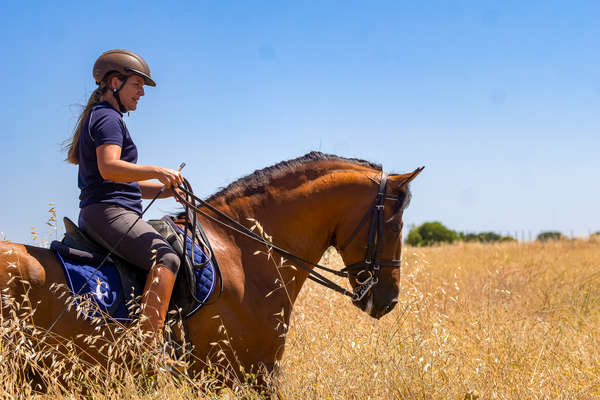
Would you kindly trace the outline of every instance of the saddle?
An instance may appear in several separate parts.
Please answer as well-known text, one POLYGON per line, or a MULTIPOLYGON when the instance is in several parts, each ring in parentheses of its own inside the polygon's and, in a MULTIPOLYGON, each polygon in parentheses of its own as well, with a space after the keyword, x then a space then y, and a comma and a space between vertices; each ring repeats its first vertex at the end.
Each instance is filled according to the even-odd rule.
MULTIPOLYGON (((181 315, 188 318, 203 305, 213 292, 215 284, 215 270, 220 273, 216 259, 205 234, 201 226, 197 223, 196 232, 197 243, 192 244, 189 236, 184 234, 183 230, 177 226, 171 217, 166 216, 159 220, 151 220, 147 221, 169 244, 182 259, 169 305, 169 310, 181 310, 181 315)), ((86 266, 100 266, 100 264, 113 264, 120 278, 121 285, 120 297, 125 297, 132 293, 142 293, 147 273, 114 254, 109 255, 109 251, 96 242, 72 221, 64 217, 65 233, 62 241, 53 241, 50 248, 64 260, 69 260, 86 266)), ((115 307, 124 302, 122 298, 118 301, 114 301, 115 307)), ((112 314, 111 309, 107 309, 108 314, 112 314)))

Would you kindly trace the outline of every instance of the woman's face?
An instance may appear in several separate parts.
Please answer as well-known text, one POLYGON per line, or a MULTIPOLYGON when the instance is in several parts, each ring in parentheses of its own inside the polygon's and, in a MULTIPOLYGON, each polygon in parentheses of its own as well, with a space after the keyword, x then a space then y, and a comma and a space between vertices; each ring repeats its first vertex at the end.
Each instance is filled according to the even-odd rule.
MULTIPOLYGON (((131 75, 127 80, 123 88, 119 91, 119 95, 121 102, 127 111, 131 111, 136 110, 138 101, 144 94, 144 79, 137 75, 131 75)), ((117 79, 118 84, 117 88, 123 83, 117 79)))

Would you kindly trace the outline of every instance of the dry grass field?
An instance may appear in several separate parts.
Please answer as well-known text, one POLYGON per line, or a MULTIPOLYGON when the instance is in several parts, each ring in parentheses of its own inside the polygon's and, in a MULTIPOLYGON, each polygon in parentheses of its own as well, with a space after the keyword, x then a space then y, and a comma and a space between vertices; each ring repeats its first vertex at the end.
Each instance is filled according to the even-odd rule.
POLYGON ((295 311, 284 363, 283 389, 291 398, 460 399, 478 396, 482 399, 600 398, 600 241, 580 241, 523 244, 511 243, 497 245, 463 244, 430 248, 405 248, 400 303, 391 314, 377 322, 363 315, 342 299, 314 286, 305 287, 295 311))
MULTIPOLYGON (((398 306, 388 315, 378 321, 366 316, 341 296, 309 282, 303 289, 294 310, 279 382, 279 391, 284 399, 576 399, 600 398, 600 240, 565 240, 547 243, 460 244, 429 248, 404 248, 401 296, 398 306)), ((237 394, 229 390, 217 392, 209 380, 175 380, 165 373, 152 378, 139 378, 114 366, 112 371, 88 370, 87 375, 76 374, 62 392, 56 387, 37 398, 81 398, 79 388, 86 386, 94 398, 147 398, 166 399, 203 397, 219 399, 224 398, 261 397, 243 386, 237 394), (191 388, 205 388, 199 393, 191 388)), ((3 383, 0 396, 10 398, 18 396, 31 397, 30 387, 19 379, 19 350, 26 356, 27 340, 15 333, 24 324, 3 320, 0 347, 0 378, 3 383)), ((340 268, 338 255, 329 251, 323 261, 340 268)))

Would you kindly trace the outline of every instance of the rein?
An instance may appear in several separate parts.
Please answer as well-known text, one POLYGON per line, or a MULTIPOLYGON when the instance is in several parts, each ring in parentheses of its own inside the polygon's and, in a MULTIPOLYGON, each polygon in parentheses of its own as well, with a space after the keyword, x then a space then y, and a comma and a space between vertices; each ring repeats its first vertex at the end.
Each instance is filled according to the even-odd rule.
MULTIPOLYGON (((386 199, 399 200, 398 196, 385 193, 388 174, 382 171, 382 175, 374 205, 365 215, 359 224, 340 248, 342 251, 353 240, 370 215, 372 216, 368 238, 367 251, 364 261, 352 264, 339 271, 311 262, 277 246, 271 242, 258 235, 234 219, 193 194, 190 183, 184 177, 184 184, 178 188, 187 195, 184 199, 177 191, 173 191, 175 196, 185 207, 185 211, 184 238, 187 233, 187 225, 191 225, 192 247, 196 236, 202 239, 204 247, 210 251, 207 239, 201 235, 197 235, 196 224, 196 213, 190 213, 190 210, 203 215, 213 221, 269 247, 292 260, 309 273, 308 278, 326 287, 351 298, 353 302, 359 302, 378 282, 378 275, 381 267, 398 267, 402 264, 400 260, 381 261, 379 258, 381 249, 381 240, 383 232, 384 203, 386 199), (349 277, 353 271, 359 270, 354 274, 358 285, 351 292, 344 288, 307 266, 308 265, 342 277, 349 277), (224 222, 202 210, 204 206, 229 222, 224 222), (200 207, 196 206, 196 201, 200 203, 200 207), (361 275, 367 276, 360 280, 361 275)), ((125 236, 141 218, 167 187, 163 186, 125 233, 117 241, 94 271, 90 279, 94 277, 101 267, 120 244, 125 236)), ((63 308, 39 340, 37 347, 43 341, 66 312, 68 308, 63 308)), ((220 270, 216 267, 220 280, 220 291, 217 300, 223 291, 223 281, 220 270)), ((185 163, 179 165, 179 171, 184 167, 185 163)), ((211 251, 208 259, 214 258, 211 251)))
MULTIPOLYGON (((189 182, 184 177, 184 184, 178 188, 185 194, 186 199, 174 190, 175 196, 186 208, 185 219, 190 220, 190 210, 201 214, 213 221, 225 227, 262 244, 293 261, 308 273, 308 278, 326 287, 351 298, 353 302, 359 302, 378 282, 380 267, 397 267, 401 266, 401 260, 380 260, 384 220, 384 203, 386 199, 398 200, 398 196, 385 193, 388 174, 383 171, 374 205, 365 215, 359 224, 339 250, 345 249, 351 243, 370 216, 372 216, 369 231, 366 256, 363 261, 349 265, 339 271, 311 262, 277 246, 254 232, 236 220, 195 195, 191 189, 189 182), (348 277, 354 273, 357 284, 352 293, 313 269, 317 268, 341 277, 348 277), (201 209, 205 207, 227 221, 227 223, 201 209), (200 202, 200 206, 195 204, 200 202)), ((196 219, 194 214, 193 219, 195 228, 196 219)), ((192 232, 196 231, 193 227, 192 232)))

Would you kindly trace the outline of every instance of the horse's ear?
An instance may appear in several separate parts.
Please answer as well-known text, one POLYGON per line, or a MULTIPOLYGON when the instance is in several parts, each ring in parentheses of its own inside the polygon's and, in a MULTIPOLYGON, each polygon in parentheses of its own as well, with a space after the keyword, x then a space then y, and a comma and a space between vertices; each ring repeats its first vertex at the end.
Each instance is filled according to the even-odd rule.
POLYGON ((408 185, 411 181, 415 179, 423 170, 426 167, 422 166, 414 170, 413 172, 404 174, 400 174, 391 176, 394 179, 396 184, 400 187, 408 185))

